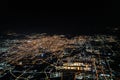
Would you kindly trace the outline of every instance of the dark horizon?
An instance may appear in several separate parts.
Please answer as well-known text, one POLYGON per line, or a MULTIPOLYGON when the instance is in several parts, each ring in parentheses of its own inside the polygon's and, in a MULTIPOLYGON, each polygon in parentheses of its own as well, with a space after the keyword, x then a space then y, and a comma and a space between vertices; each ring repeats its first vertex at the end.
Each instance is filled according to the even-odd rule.
POLYGON ((21 6, 21 2, 14 6, 13 7, 14 3, 7 2, 6 4, 8 4, 1 10, 2 14, 0 17, 0 32, 12 31, 17 32, 31 32, 31 33, 35 32, 39 32, 55 33, 71 33, 76 34, 81 33, 86 34, 99 34, 106 33, 110 32, 108 30, 113 28, 115 27, 119 27, 120 23, 120 19, 118 8, 116 5, 116 4, 109 2, 105 2, 97 4, 96 5, 97 7, 94 6, 95 4, 93 5, 89 3, 86 7, 83 7, 81 4, 80 8, 79 8, 75 10, 71 8, 68 10, 67 8, 65 11, 55 10, 51 11, 53 10, 47 8, 47 9, 42 10, 42 8, 38 7, 36 7, 37 4, 32 5, 34 6, 27 5, 25 4, 21 6), (93 6, 95 7, 91 7, 91 6, 93 6))
MULTIPOLYGON (((48 16, 51 14, 49 13, 46 14, 50 14, 47 16, 46 17, 44 13, 39 14, 43 16, 36 16, 38 17, 32 16, 21 16, 23 17, 15 16, 17 17, 10 16, 6 17, 6 21, 4 16, 4 20, 2 25, 1 23, 1 32, 7 31, 24 32, 39 32, 56 33, 77 33, 75 34, 80 33, 89 33, 87 34, 96 33, 101 33, 108 32, 106 31, 108 27, 112 28, 116 26, 112 26, 112 23, 109 23, 110 21, 105 22, 105 18, 107 17, 101 16, 80 16, 78 15, 68 16, 73 13, 71 13, 67 16, 61 15, 63 16, 48 16), (8 23, 4 22, 7 21, 8 23)), ((68 13, 67 11, 66 13, 68 13)), ((107 18, 106 20, 108 20, 107 18)))

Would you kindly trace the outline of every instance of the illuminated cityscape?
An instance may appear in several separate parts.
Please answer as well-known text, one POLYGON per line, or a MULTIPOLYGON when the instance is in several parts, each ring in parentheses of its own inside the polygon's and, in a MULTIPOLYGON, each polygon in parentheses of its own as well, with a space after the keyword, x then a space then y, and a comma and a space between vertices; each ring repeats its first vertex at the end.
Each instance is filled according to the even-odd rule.
POLYGON ((67 1, 65 4, 65 1, 57 1, 52 2, 52 0, 47 1, 41 0, 36 1, 36 0, 23 1, 19 0, 11 1, 13 0, 4 0, 1 2, 0 13, 1 13, 0 18, 0 80, 120 80, 120 6, 119 2, 115 1, 96 1, 89 0, 87 1, 83 0, 78 2, 76 1, 67 1))
POLYGON ((10 80, 46 80, 44 79, 51 80, 67 80, 65 79, 72 80, 119 80, 120 76, 119 70, 115 69, 114 61, 118 58, 115 56, 119 56, 120 45, 119 40, 117 36, 109 35, 95 35, 87 36, 83 35, 71 37, 72 38, 67 38, 66 35, 58 35, 38 34, 32 34, 26 35, 21 38, 16 37, 21 35, 19 34, 7 34, 7 36, 14 36, 12 39, 8 38, 4 38, 4 36, 1 36, 0 57, 1 61, 0 62, 0 79, 4 79, 7 80, 6 77, 9 76, 10 80))

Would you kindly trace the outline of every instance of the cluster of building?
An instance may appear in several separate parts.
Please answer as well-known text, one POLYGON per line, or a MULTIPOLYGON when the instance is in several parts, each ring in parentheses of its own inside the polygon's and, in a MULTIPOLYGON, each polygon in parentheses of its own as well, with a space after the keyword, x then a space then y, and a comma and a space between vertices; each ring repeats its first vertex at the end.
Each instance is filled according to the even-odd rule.
MULTIPOLYGON (((120 47, 119 45, 119 41, 116 36, 106 35, 101 35, 83 36, 79 36, 73 37, 69 39, 64 35, 55 35, 35 34, 33 35, 26 35, 26 37, 22 39, 5 39, 1 41, 0 42, 1 46, 0 51, 0 57, 1 61, 0 62, 1 64, 5 62, 7 63, 5 64, 11 65, 12 69, 8 70, 6 70, 10 76, 11 73, 12 78, 17 79, 15 78, 20 79, 22 78, 31 80, 34 79, 51 79, 56 79, 58 78, 64 80, 69 77, 70 78, 76 80, 115 80, 120 76, 115 76, 116 71, 113 68, 111 64, 114 60, 113 57, 115 57, 119 51, 119 49, 114 49, 114 46, 120 47), (18 74, 22 74, 22 76, 17 76, 16 73, 18 74), (13 68, 14 65, 14 70, 13 68)), ((1 73, 3 72, 6 73, 6 72, 2 70, 5 70, 6 68, 2 66, 0 66, 0 72, 1 78, 4 77, 1 73)))

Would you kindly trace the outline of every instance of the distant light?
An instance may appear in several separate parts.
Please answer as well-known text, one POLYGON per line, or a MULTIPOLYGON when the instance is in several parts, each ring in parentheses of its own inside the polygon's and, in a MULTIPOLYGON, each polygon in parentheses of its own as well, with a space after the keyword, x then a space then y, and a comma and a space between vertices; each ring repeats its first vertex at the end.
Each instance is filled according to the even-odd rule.
POLYGON ((113 29, 117 31, 118 29, 119 28, 115 28, 113 29))
POLYGON ((30 43, 28 42, 32 42, 28 40, 27 42, 30 43))
POLYGON ((42 52, 41 57, 44 57, 44 53, 43 54, 42 52))

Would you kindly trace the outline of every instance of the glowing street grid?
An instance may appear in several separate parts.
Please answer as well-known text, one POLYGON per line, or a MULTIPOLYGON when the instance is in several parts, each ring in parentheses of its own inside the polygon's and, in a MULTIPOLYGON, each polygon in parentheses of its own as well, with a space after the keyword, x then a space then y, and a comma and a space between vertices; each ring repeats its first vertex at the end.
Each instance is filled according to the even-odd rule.
POLYGON ((7 37, 1 36, 0 37, 0 65, 0 79, 9 80, 119 80, 120 76, 120 72, 119 70, 120 64, 117 63, 119 59, 120 53, 119 55, 120 49, 120 42, 117 36, 107 35, 93 35, 89 36, 85 35, 76 36, 69 38, 65 35, 57 35, 37 34, 32 34, 26 35, 21 34, 25 37, 20 37, 21 35, 19 34, 7 34, 7 37))

